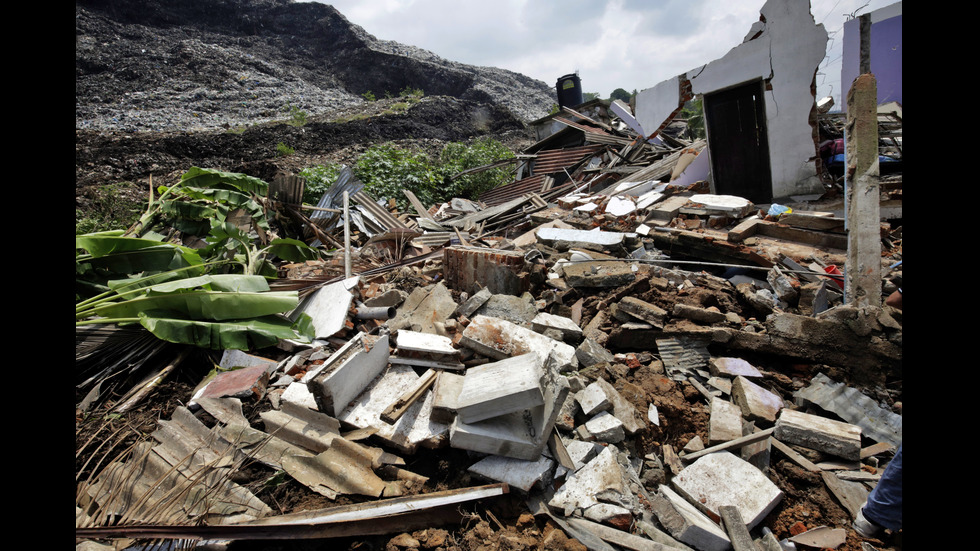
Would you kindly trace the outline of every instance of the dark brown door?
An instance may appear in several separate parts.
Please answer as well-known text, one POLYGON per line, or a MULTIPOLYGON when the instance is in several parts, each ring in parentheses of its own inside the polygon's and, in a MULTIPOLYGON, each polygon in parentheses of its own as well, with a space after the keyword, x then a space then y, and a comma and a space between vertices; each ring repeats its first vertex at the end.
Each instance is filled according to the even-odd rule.
POLYGON ((772 185, 762 82, 758 81, 704 96, 705 117, 714 184, 717 194, 734 195, 748 199, 755 203, 766 203, 772 200, 772 185))

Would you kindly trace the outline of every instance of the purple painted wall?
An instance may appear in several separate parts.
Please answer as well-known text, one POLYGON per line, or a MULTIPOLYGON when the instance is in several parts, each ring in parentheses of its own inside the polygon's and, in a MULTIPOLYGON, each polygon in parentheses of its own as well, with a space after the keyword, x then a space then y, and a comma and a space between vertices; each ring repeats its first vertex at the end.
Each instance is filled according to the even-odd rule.
MULTIPOLYGON (((876 78, 879 104, 894 101, 902 104, 902 25, 901 2, 871 13, 871 70, 876 78)), ((846 111, 846 98, 852 82, 858 76, 860 67, 860 20, 856 18, 845 22, 844 29, 841 80, 842 92, 840 106, 842 111, 846 111)))

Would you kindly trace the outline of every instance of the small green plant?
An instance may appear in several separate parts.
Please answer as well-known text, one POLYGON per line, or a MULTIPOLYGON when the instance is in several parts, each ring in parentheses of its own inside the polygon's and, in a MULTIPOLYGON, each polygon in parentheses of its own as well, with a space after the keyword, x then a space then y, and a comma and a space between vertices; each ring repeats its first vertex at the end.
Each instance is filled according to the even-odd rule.
POLYGON ((361 94, 367 101, 372 102, 376 101, 376 97, 373 92, 369 90, 362 94, 361 94))
POLYGON ((283 157, 291 155, 295 153, 295 149, 289 146, 282 142, 279 142, 276 146, 276 155, 283 157))
POLYGON ((307 113, 296 106, 292 105, 288 105, 287 108, 291 117, 287 123, 293 126, 302 127, 307 123, 307 113))
POLYGON ((329 187, 335 183, 339 175, 342 166, 334 163, 329 163, 324 165, 316 165, 303 169, 298 174, 305 179, 305 184, 303 196, 303 202, 312 205, 316 205, 329 187))
POLYGON ((419 102, 424 95, 424 92, 420 89, 416 89, 409 86, 406 86, 400 93, 401 96, 406 98, 409 102, 414 103, 419 102))
POLYGON ((406 102, 396 102, 398 103, 392 104, 391 109, 394 113, 398 113, 406 111, 411 107, 410 103, 406 102))

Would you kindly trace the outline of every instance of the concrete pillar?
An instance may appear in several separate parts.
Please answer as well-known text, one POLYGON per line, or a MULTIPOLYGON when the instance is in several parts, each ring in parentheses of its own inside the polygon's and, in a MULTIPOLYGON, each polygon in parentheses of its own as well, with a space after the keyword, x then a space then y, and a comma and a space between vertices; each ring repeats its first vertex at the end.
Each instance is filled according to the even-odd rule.
POLYGON ((872 74, 863 74, 856 78, 849 91, 847 99, 846 152, 847 169, 845 184, 846 188, 848 239, 847 263, 845 281, 845 296, 848 304, 857 307, 881 307, 881 258, 880 207, 876 81, 872 74))

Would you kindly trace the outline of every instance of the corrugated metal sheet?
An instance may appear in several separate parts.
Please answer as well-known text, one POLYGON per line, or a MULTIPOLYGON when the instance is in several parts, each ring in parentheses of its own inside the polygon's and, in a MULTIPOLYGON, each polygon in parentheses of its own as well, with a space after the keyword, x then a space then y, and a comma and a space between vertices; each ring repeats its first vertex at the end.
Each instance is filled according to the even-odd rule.
POLYGON ((528 193, 534 193, 541 192, 547 176, 544 174, 540 174, 497 187, 479 196, 479 200, 488 206, 493 206, 502 204, 528 193))
POLYGON ((657 339, 656 344, 667 372, 671 374, 672 378, 677 377, 684 379, 697 370, 706 369, 711 354, 707 350, 707 342, 702 340, 680 337, 657 339))
POLYGON ((363 191, 358 191, 350 197, 362 206, 383 226, 389 231, 394 229, 401 228, 408 229, 408 226, 393 216, 385 209, 376 203, 377 202, 363 191))
POLYGON ((606 147, 603 145, 588 145, 579 147, 556 150, 545 151, 538 153, 537 158, 533 164, 532 171, 534 175, 543 174, 547 174, 560 173, 569 168, 596 155, 606 147))

